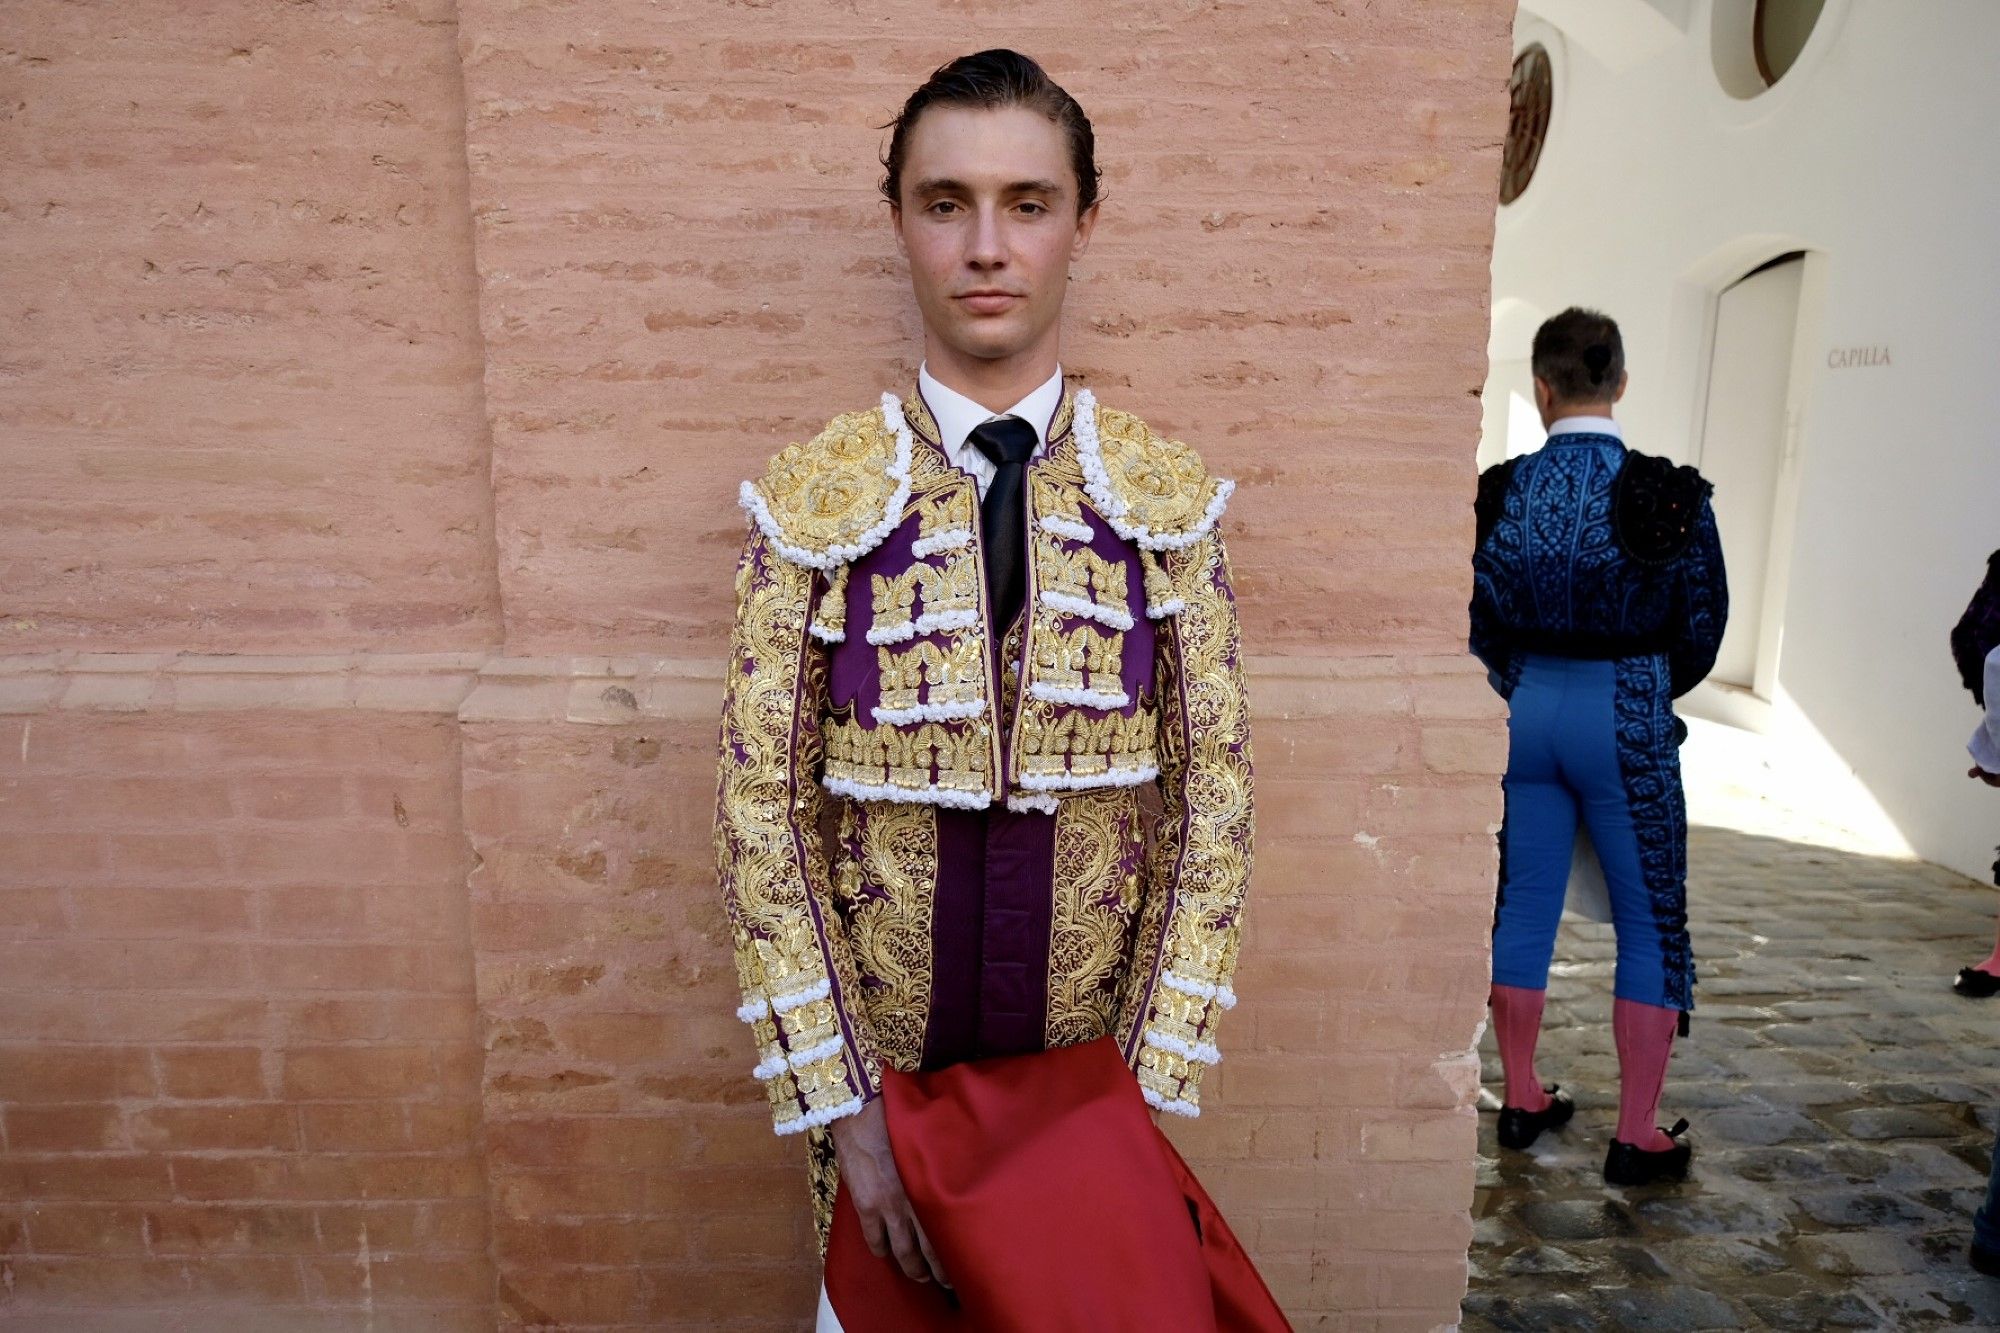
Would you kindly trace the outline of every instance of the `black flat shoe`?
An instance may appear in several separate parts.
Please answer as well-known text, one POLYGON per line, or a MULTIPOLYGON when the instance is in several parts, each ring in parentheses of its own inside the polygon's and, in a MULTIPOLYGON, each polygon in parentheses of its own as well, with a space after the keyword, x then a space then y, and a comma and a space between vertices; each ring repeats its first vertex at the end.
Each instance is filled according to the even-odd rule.
POLYGON ((1537 1113, 1520 1108, 1503 1106, 1499 1114, 1498 1139, 1501 1147, 1513 1150, 1523 1150, 1532 1145, 1544 1130, 1557 1128, 1570 1121, 1575 1109, 1572 1099, 1556 1085, 1551 1085, 1544 1090, 1550 1094, 1549 1104, 1537 1113))
POLYGON ((1676 1141, 1672 1148, 1652 1152, 1614 1138, 1610 1144, 1604 1168, 1604 1177, 1608 1184, 1623 1186, 1637 1186, 1664 1179, 1680 1180, 1686 1177, 1692 1154, 1692 1145, 1677 1141, 1690 1126, 1684 1117, 1664 1133, 1676 1141))
POLYGON ((1972 1267, 1981 1274, 1989 1277, 2000 1278, 2000 1250, 1988 1250, 1975 1243, 1969 1247, 1969 1259, 1972 1267))
POLYGON ((1977 968, 1967 967, 1959 970, 1952 988, 1957 994, 1971 998, 1987 998, 2000 993, 2000 978, 1977 968))

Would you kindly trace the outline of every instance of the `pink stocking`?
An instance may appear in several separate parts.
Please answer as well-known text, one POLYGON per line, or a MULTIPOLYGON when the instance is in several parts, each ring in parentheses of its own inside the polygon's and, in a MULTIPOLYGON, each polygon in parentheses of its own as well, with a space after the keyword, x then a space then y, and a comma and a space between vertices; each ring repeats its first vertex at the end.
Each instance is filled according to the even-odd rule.
POLYGON ((2000 941, 1996 941, 1996 946, 1992 954, 1982 961, 1972 965, 1974 969, 1995 976, 2000 976, 2000 941))
POLYGON ((1533 1066, 1546 996, 1546 990, 1510 986, 1494 983, 1490 992, 1490 1003, 1505 1076, 1504 1105, 1534 1112, 1544 1111, 1549 1101, 1533 1066))
POLYGON ((1674 1145, 1656 1123, 1671 1046, 1680 1016, 1680 1010, 1618 999, 1614 1001, 1614 1037, 1620 1065, 1620 1107, 1616 1138, 1645 1151, 1664 1151, 1674 1145))

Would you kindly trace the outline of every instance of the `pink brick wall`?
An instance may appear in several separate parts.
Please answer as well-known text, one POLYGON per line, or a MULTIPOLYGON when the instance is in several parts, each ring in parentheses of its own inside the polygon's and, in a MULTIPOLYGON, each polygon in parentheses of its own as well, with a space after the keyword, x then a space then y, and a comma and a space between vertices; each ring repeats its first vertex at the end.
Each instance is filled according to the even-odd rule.
POLYGON ((513 4, 93 6, 29 0, 12 36, 3 308, 21 330, 0 398, 8 477, 0 505, 0 1326, 103 1329, 799 1328, 815 1281, 798 1142, 769 1135, 734 1006, 709 853, 711 759, 741 474, 914 369, 916 323, 873 190, 880 124, 930 66, 998 40, 1040 55, 1096 115, 1111 202, 1074 289, 1068 368, 1192 442, 1242 484, 1229 521, 1250 650, 1264 813, 1241 991, 1204 1119, 1174 1128, 1302 1328, 1427 1329, 1455 1320, 1470 1222, 1474 1090, 1504 736, 1496 703, 1461 651, 1487 265, 1512 6, 1503 0, 1378 7, 1115 0, 1103 5, 513 4))
POLYGON ((460 820, 456 729, 445 719, 262 714, 124 719, 73 713, 0 719, 0 1144, 0 1235, 7 1238, 0 1320, 38 1328, 84 1327, 76 1307, 210 1311, 208 1329, 266 1330, 329 1308, 372 1312, 388 1327, 481 1328, 491 1288, 479 1129, 479 1054, 464 892, 467 858, 460 820))

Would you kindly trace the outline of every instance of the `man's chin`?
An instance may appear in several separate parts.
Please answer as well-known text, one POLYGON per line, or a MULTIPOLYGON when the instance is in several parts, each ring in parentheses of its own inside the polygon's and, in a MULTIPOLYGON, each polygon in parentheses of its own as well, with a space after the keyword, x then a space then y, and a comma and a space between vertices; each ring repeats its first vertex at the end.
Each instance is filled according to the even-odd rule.
POLYGON ((980 361, 1002 361, 1018 356, 1034 345, 1038 338, 1033 334, 1009 323, 1004 328, 1000 324, 960 326, 945 331, 944 341, 961 356, 980 361))

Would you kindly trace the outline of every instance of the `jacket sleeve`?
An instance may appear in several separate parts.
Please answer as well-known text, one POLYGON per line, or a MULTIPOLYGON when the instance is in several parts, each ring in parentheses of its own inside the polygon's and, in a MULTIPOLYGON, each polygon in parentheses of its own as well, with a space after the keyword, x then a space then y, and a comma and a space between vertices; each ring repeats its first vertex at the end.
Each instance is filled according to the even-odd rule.
POLYGON ((1728 618, 1728 589, 1719 533, 1711 502, 1704 499, 1690 542, 1679 561, 1679 584, 1676 592, 1677 622, 1668 655, 1673 697, 1679 698, 1695 687, 1713 669, 1728 618))
POLYGON ((1253 812, 1249 713, 1241 666, 1241 644, 1225 552, 1219 533, 1161 556, 1180 610, 1160 620, 1156 665, 1160 713, 1157 745, 1163 813, 1150 853, 1137 966, 1121 1016, 1120 1033, 1146 1099, 1155 1108, 1188 1116, 1197 1115, 1203 1070, 1221 1059, 1215 1043, 1218 1017, 1236 1002, 1230 984, 1238 956, 1243 905, 1252 864, 1253 812))
POLYGON ((826 662, 807 625, 824 580, 777 555, 753 525, 736 576, 737 610, 725 687, 715 844, 744 1002, 737 1015, 752 1027, 759 1059, 753 1075, 765 1083, 778 1134, 800 1132, 857 1112, 875 1095, 880 1069, 872 1036, 859 1009, 855 967, 846 935, 833 915, 829 869, 818 820, 824 795, 817 780, 826 662))

